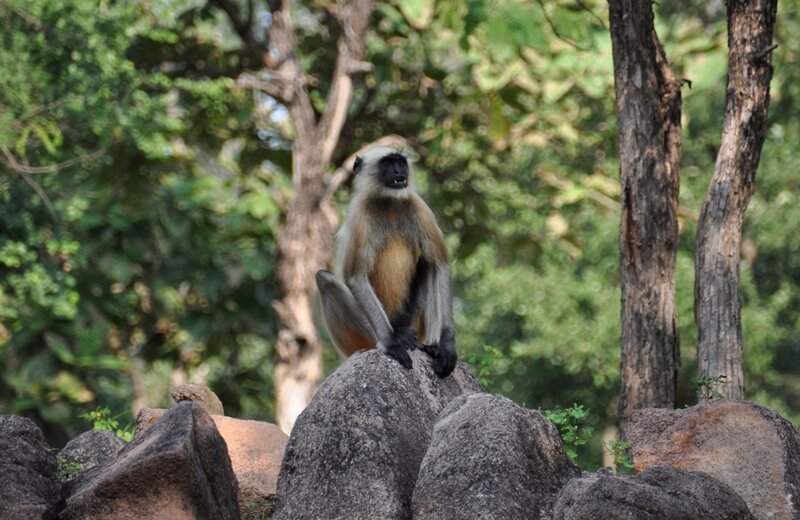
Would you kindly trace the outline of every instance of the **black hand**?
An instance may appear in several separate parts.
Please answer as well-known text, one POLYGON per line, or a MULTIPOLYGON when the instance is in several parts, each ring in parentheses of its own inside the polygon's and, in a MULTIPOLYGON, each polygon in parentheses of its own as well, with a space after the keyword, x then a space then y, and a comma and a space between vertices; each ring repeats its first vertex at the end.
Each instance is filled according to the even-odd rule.
POLYGON ((453 329, 445 327, 442 332, 439 342, 429 345, 423 345, 422 349, 433 358, 433 367, 434 371, 439 377, 444 378, 450 375, 453 371, 455 367, 457 359, 457 354, 455 346, 455 337, 453 329))
POLYGON ((386 354, 399 362, 404 368, 412 368, 412 362, 408 351, 417 349, 417 336, 415 332, 406 327, 398 327, 393 332, 390 340, 386 346, 386 354))

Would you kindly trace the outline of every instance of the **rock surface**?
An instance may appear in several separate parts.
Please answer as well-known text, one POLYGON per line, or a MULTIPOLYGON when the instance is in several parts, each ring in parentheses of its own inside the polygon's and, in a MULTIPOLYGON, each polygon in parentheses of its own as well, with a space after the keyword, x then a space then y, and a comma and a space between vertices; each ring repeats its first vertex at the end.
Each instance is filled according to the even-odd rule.
POLYGON ((56 480, 56 456, 47 444, 41 431, 31 420, 19 416, 3 415, 0 419, 0 518, 20 520, 45 520, 55 518, 57 507, 60 500, 60 487, 56 480))
POLYGON ((763 406, 748 402, 731 400, 714 400, 685 410, 645 409, 635 413, 626 431, 633 453, 637 472, 655 466, 670 466, 689 471, 702 471, 729 485, 743 498, 757 519, 790 520, 800 518, 800 435, 795 427, 775 412, 763 406))
POLYGON ((85 472, 65 486, 66 506, 59 517, 63 520, 72 519, 89 520, 111 518, 122 520, 149 518, 213 520, 238 519, 237 486, 225 443, 210 416, 197 404, 186 401, 168 410, 158 422, 132 440, 111 463, 85 472))
POLYGON ((729 486, 705 474, 697 472, 684 472, 675 468, 657 467, 646 470, 636 477, 623 477, 611 475, 595 475, 571 480, 560 494, 553 513, 554 520, 716 520, 754 520, 743 499, 729 486))
POLYGON ((467 518, 496 519, 536 519, 549 517, 558 493, 567 481, 580 475, 580 470, 565 455, 557 427, 539 412, 523 408, 504 397, 482 393, 474 393, 455 398, 441 414, 434 428, 431 443, 422 463, 413 496, 413 518, 423 520, 453 520, 467 518))
POLYGON ((298 418, 287 446, 278 481, 278 505, 274 520, 329 519, 410 518, 412 494, 420 464, 427 449, 436 418, 450 401, 461 394, 482 390, 464 363, 460 364, 451 376, 442 380, 433 373, 429 356, 419 351, 412 352, 413 369, 407 370, 394 360, 374 350, 354 354, 322 384, 311 403, 298 418))
POLYGON ((243 520, 268 518, 274 511, 277 501, 276 492, 278 475, 288 437, 281 429, 270 423, 237 419, 220 416, 212 416, 221 435, 226 442, 233 469, 238 481, 239 493, 239 504, 243 520))
POLYGON ((90 430, 69 441, 57 456, 59 471, 59 478, 63 483, 83 472, 103 464, 113 459, 125 445, 124 441, 108 430, 90 430))
POLYGON ((174 402, 178 403, 186 401, 193 401, 200 405, 211 415, 224 415, 224 411, 222 403, 216 394, 205 385, 195 384, 185 384, 174 387, 171 391, 171 396, 174 402))
POLYGON ((166 413, 167 409, 155 408, 142 408, 138 410, 135 422, 135 427, 134 438, 138 436, 158 422, 159 419, 166 413))

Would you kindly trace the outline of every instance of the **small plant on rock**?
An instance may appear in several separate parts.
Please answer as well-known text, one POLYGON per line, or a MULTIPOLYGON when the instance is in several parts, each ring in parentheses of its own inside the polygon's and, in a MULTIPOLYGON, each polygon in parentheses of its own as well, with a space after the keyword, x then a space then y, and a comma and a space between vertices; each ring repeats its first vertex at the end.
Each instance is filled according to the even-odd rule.
POLYGON ((698 398, 701 400, 708 400, 721 398, 724 396, 717 389, 719 385, 724 384, 727 377, 724 373, 715 377, 703 376, 697 378, 695 382, 695 387, 697 391, 698 398))
POLYGON ((492 369, 496 361, 504 357, 504 353, 496 348, 488 345, 484 345, 481 351, 468 353, 464 356, 464 360, 472 367, 479 383, 486 388, 491 387, 492 383, 491 379, 492 369))
POLYGON ((605 443, 605 448, 614 456, 614 467, 607 468, 615 474, 631 474, 634 467, 633 458, 630 444, 626 441, 612 440, 605 443))
POLYGON ((94 429, 111 431, 126 442, 130 442, 133 436, 134 428, 132 424, 129 424, 124 427, 120 428, 118 419, 121 414, 112 417, 109 407, 99 406, 94 410, 81 415, 80 417, 91 422, 94 429))
POLYGON ((56 474, 59 480, 63 482, 68 480, 78 475, 83 469, 83 465, 80 463, 75 461, 63 459, 59 459, 56 468, 56 474))
POLYGON ((571 460, 575 461, 577 457, 577 447, 585 445, 591 436, 593 428, 584 424, 589 415, 589 410, 585 410, 582 405, 573 404, 573 406, 565 409, 558 407, 552 410, 542 410, 545 416, 558 427, 564 446, 565 452, 571 460))

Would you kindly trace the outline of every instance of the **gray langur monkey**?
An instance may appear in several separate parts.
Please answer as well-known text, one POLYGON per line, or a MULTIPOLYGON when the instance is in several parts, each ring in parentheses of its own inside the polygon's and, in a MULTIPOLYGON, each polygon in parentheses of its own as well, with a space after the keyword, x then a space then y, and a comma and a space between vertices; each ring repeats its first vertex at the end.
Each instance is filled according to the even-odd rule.
POLYGON ((321 269, 315 276, 321 296, 323 314, 332 340, 346 357, 358 350, 375 347, 407 368, 412 367, 409 351, 419 347, 433 358, 434 370, 439 377, 447 377, 455 368, 457 357, 451 295, 451 272, 444 237, 431 210, 416 192, 411 181, 411 170, 406 155, 393 148, 375 146, 356 159, 353 170, 356 175, 356 193, 350 204, 344 224, 336 235, 335 274, 321 269))

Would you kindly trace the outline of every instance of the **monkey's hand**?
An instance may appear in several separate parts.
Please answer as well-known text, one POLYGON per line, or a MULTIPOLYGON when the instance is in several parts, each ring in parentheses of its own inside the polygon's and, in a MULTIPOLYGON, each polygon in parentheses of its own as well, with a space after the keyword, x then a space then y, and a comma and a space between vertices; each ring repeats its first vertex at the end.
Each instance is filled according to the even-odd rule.
POLYGON ((408 327, 397 327, 392 333, 390 339, 385 344, 384 353, 398 361, 404 368, 412 368, 412 362, 408 351, 417 349, 417 334, 408 327))
POLYGON ((450 327, 444 327, 438 343, 422 346, 423 350, 433 358, 433 370, 439 377, 444 378, 450 375, 453 371, 455 367, 457 359, 457 354, 455 346, 455 335, 454 330, 450 327))

